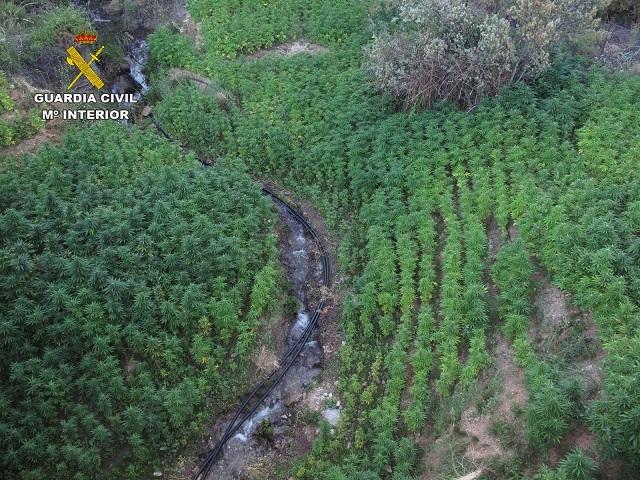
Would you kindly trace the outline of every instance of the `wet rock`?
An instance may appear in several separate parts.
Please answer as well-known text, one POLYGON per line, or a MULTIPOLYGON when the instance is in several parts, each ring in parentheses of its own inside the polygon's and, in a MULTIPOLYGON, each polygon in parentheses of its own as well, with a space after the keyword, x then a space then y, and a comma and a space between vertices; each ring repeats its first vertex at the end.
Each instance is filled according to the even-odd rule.
POLYGON ((340 416, 341 413, 339 409, 335 408, 331 409, 327 409, 322 412, 323 417, 330 425, 334 427, 337 426, 340 416))
POLYGON ((317 368, 309 368, 300 364, 293 367, 287 374, 284 380, 280 386, 281 397, 286 405, 289 406, 302 400, 304 391, 321 371, 317 368))
POLYGON ((126 74, 130 72, 130 65, 128 61, 124 60, 123 60, 118 67, 118 73, 121 74, 126 74))
POLYGON ((308 343, 302 353, 302 362, 305 367, 309 368, 313 368, 317 367, 321 365, 323 352, 320 346, 317 341, 313 341, 308 343))
POLYGON ((114 80, 113 87, 114 92, 119 93, 135 93, 139 88, 134 79, 128 74, 124 74, 119 76, 114 80))

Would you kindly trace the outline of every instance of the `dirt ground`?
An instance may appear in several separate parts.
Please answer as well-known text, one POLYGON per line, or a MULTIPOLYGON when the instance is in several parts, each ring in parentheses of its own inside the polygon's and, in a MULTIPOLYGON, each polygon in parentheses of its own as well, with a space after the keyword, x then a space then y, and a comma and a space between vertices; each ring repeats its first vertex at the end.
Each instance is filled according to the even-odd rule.
POLYGON ((5 155, 9 157, 14 157, 29 153, 34 153, 44 146, 45 144, 58 142, 64 130, 64 120, 55 119, 46 123, 42 131, 31 137, 14 145, 0 149, 0 156, 5 155))

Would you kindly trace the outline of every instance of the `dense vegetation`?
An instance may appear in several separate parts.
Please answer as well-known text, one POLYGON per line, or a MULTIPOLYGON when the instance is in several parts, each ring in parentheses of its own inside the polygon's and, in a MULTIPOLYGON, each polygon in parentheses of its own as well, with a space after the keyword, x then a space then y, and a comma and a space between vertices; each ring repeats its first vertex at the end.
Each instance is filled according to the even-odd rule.
MULTIPOLYGON (((530 402, 516 414, 525 431, 500 440, 513 457, 493 459, 490 479, 533 477, 540 480, 580 480, 606 474, 606 458, 617 458, 631 472, 640 457, 640 331, 640 180, 635 173, 640 153, 640 79, 612 75, 571 58, 560 58, 535 85, 508 88, 467 115, 444 103, 428 111, 404 113, 371 86, 363 66, 363 48, 371 43, 367 13, 375 23, 392 20, 363 0, 191 0, 188 7, 202 24, 203 51, 197 51, 189 38, 164 27, 151 36, 155 114, 168 132, 196 151, 220 159, 212 170, 195 167, 195 160, 153 134, 106 124, 71 134, 62 145, 25 159, 23 168, 0 175, 0 264, 2 287, 0 325, 3 347, 0 422, 3 470, 9 478, 145 478, 163 451, 176 449, 220 405, 234 396, 242 355, 251 350, 260 320, 273 306, 279 276, 272 230, 274 216, 246 172, 274 180, 313 200, 342 237, 339 264, 350 280, 342 316, 345 344, 340 351, 339 387, 343 414, 334 434, 324 423, 312 452, 291 468, 297 479, 353 480, 414 478, 426 467, 421 457, 457 423, 470 403, 489 414, 496 396, 494 351, 497 335, 504 336, 524 374, 530 402), (567 369, 572 355, 541 352, 528 335, 535 319, 533 273, 542 269, 593 318, 606 354, 602 393, 595 402, 567 369), (214 94, 185 83, 159 88, 167 67, 187 67, 211 78, 235 100, 222 109, 214 94), (572 450, 555 466, 543 466, 550 448, 558 445, 578 422, 596 432, 600 444, 588 451, 572 450), (299 37, 328 46, 328 54, 247 59, 241 55, 299 37), (501 249, 490 259, 488 226, 496 222, 501 249)), ((454 476, 449 465, 442 465, 442 476, 454 476)), ((589 351, 575 354, 593 360, 589 351)))
POLYGON ((6 71, 27 76, 39 84, 58 87, 66 82, 67 69, 56 68, 60 58, 64 58, 68 38, 91 27, 90 22, 85 13, 64 1, 48 0, 38 2, 10 1, 0 3, 0 67, 6 71))
POLYGON ((275 214, 248 176, 231 164, 206 171, 193 159, 154 135, 144 135, 117 124, 105 123, 67 135, 63 146, 47 148, 35 156, 27 157, 17 170, 0 174, 0 329, 3 355, 0 361, 0 441, 3 478, 41 479, 138 478, 149 475, 164 450, 174 450, 217 409, 234 398, 247 366, 244 356, 252 350, 260 321, 276 303, 280 273, 272 230, 275 214))
MULTIPOLYGON (((331 479, 410 478, 421 468, 409 431, 435 438, 459 419, 466 401, 485 383, 496 326, 508 338, 525 373, 531 401, 522 414, 527 427, 523 448, 515 458, 491 468, 497 478, 516 477, 564 437, 573 422, 585 418, 601 440, 599 452, 634 464, 638 458, 637 380, 638 308, 638 178, 632 174, 640 148, 637 117, 640 79, 613 76, 569 58, 558 62, 534 87, 522 86, 504 91, 497 100, 482 102, 472 115, 445 106, 419 113, 398 113, 368 85, 362 66, 362 47, 367 44, 366 20, 359 1, 340 16, 319 17, 312 13, 293 26, 288 39, 304 34, 317 41, 308 25, 321 20, 330 31, 344 24, 359 25, 324 55, 230 61, 215 39, 233 31, 233 21, 260 30, 279 3, 265 3, 263 20, 254 20, 241 6, 252 2, 216 2, 215 19, 231 17, 213 36, 204 30, 207 46, 201 57, 191 56, 189 67, 211 77, 243 103, 227 112, 231 134, 224 137, 227 156, 243 159, 254 173, 274 178, 318 202, 330 222, 344 234, 339 256, 343 267, 351 276, 353 289, 344 304, 343 325, 347 343, 341 351, 340 390, 345 414, 334 437, 324 431, 310 456, 292 470, 297 478, 331 479), (542 356, 526 338, 532 309, 531 256, 535 257, 563 290, 573 293, 576 304, 592 313, 607 355, 602 399, 590 404, 580 383, 567 381, 562 368, 542 356), (495 218, 504 241, 508 225, 516 224, 522 239, 505 245, 493 270, 488 268, 486 225, 495 218), (499 290, 498 313, 490 314, 486 274, 490 269, 499 290)), ((541 471, 541 478, 591 478, 593 462, 578 450, 567 456, 558 469, 541 471)), ((158 69, 177 65, 166 58, 184 38, 165 30, 152 37, 152 54, 158 69)), ((245 53, 283 39, 279 32, 268 32, 267 41, 233 49, 245 53)), ((178 125, 181 139, 201 128, 196 122, 178 125)), ((215 10, 198 10, 205 23, 215 10)))
POLYGON ((437 101, 447 100, 468 108, 473 107, 486 95, 495 95, 505 86, 519 82, 535 80, 549 68, 555 55, 572 44, 580 44, 583 51, 594 44, 598 36, 598 10, 605 6, 608 0, 539 0, 535 3, 512 0, 489 2, 482 0, 391 0, 380 4, 387 6, 400 21, 399 26, 389 33, 389 22, 384 22, 369 52, 369 69, 377 83, 388 93, 403 100, 408 107, 433 105, 437 101))
POLYGON ((0 147, 4 147, 15 144, 31 136, 42 129, 43 125, 39 111, 34 109, 26 113, 17 112, 16 104, 11 95, 8 81, 5 74, 0 69, 0 147))

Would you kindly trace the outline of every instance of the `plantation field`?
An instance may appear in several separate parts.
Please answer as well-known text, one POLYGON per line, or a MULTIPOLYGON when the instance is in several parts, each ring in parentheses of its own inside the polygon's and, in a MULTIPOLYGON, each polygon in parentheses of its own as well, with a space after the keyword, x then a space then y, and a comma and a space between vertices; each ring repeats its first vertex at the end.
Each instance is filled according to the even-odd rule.
POLYGON ((0 324, 2 342, 0 412, 3 478, 143 478, 160 465, 160 456, 178 449, 215 412, 242 393, 248 372, 246 354, 254 350, 261 321, 279 301, 280 270, 273 234, 274 212, 250 178, 232 165, 205 171, 194 159, 155 135, 132 133, 123 125, 104 123, 69 134, 60 147, 47 147, 35 156, 26 157, 17 169, 0 174, 1 231, 0 265, 2 290, 0 324))
MULTIPOLYGON (((540 478, 589 478, 599 467, 606 476, 607 458, 620 458, 629 465, 638 461, 638 366, 640 339, 638 334, 639 182, 634 172, 640 148, 638 116, 640 79, 610 75, 573 58, 563 61, 534 86, 507 89, 498 99, 485 101, 469 115, 444 105, 429 111, 402 113, 370 87, 362 67, 362 48, 368 41, 363 2, 314 2, 304 15, 281 14, 282 2, 261 3, 261 16, 247 14, 254 2, 198 2, 192 4, 203 25, 204 51, 173 62, 172 47, 187 42, 165 29, 152 35, 152 55, 158 78, 165 67, 186 67, 211 78, 242 105, 225 111, 191 85, 182 85, 177 96, 189 99, 190 108, 213 112, 207 127, 219 132, 216 155, 242 159, 255 174, 271 178, 316 201, 334 227, 342 232, 341 266, 350 276, 350 292, 344 304, 343 327, 346 343, 341 352, 340 394, 345 407, 336 435, 322 435, 310 455, 291 470, 297 478, 357 479, 362 478, 413 478, 425 470, 424 455, 451 425, 458 425, 470 403, 490 416, 499 390, 495 352, 497 340, 505 337, 517 366, 523 370, 528 402, 515 413, 524 430, 513 442, 499 432, 499 418, 493 418, 493 436, 499 436, 505 456, 482 460, 487 479, 533 475, 561 445, 561 461, 541 470, 540 478), (593 319, 598 341, 606 352, 603 383, 596 394, 574 372, 576 362, 595 359, 596 352, 579 339, 572 349, 544 352, 530 340, 540 275, 547 276, 593 319), (329 47, 328 54, 246 59, 239 54, 298 37, 329 47), (595 433, 599 440, 572 454, 563 441, 578 427, 595 433), (495 258, 489 258, 488 226, 495 221, 501 247, 495 258), (261 37, 232 40, 237 24, 261 37), (341 31, 339 36, 323 37, 316 32, 318 22, 327 31, 341 31)), ((203 128, 202 122, 172 122, 182 106, 175 95, 160 102, 161 121, 183 140, 203 128)), ((440 473, 450 479, 455 473, 445 462, 440 473)), ((569 334, 586 326, 580 323, 569 326, 569 334)))
MULTIPOLYGON (((280 185, 316 206, 341 242, 338 248, 343 344, 338 353, 340 420, 335 430, 323 421, 310 452, 268 477, 303 480, 450 479, 476 472, 475 478, 548 480, 633 479, 640 459, 640 77, 610 73, 580 57, 562 56, 536 84, 510 87, 466 113, 445 102, 427 110, 405 110, 373 87, 363 65, 373 22, 394 22, 376 3, 363 0, 189 0, 186 6, 200 26, 201 46, 168 26, 151 33, 149 74, 154 117, 175 140, 216 164, 204 169, 193 156, 159 136, 152 125, 129 127, 104 123, 71 132, 60 145, 23 158, 19 167, 0 173, 0 338, 3 350, 0 378, 0 467, 9 479, 147 478, 184 451, 245 388, 261 325, 280 306, 283 284, 275 238, 275 211, 260 194, 257 179, 280 185), (250 55, 298 39, 321 45, 315 53, 250 55), (186 69, 213 82, 207 89, 187 79, 169 80, 171 68, 186 69)), ((0 83, 0 107, 11 108, 0 83)))

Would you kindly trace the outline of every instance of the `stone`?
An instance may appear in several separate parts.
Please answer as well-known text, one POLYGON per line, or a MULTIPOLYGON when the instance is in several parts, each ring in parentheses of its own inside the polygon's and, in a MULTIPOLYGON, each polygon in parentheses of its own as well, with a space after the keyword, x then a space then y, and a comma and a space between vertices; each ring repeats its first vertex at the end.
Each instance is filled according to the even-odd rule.
POLYGON ((322 412, 323 417, 330 425, 334 427, 337 426, 340 417, 341 411, 337 408, 333 408, 331 409, 327 409, 322 412))
POLYGON ((121 74, 125 74, 130 72, 131 68, 129 62, 125 60, 121 61, 118 68, 118 73, 121 74))
POLYGON ((153 476, 156 477, 160 477, 162 476, 162 472, 160 471, 154 471, 153 476))
POLYGON ((302 354, 302 361, 304 366, 308 368, 313 368, 317 367, 321 364, 322 358, 322 350, 317 341, 313 341, 306 344, 302 354))
POLYGON ((138 86, 134 79, 128 74, 124 74, 117 77, 113 85, 113 90, 117 93, 134 93, 138 90, 138 86))
POLYGON ((142 114, 143 117, 147 117, 151 114, 152 110, 152 107, 148 105, 146 105, 142 110, 141 114, 142 114))

